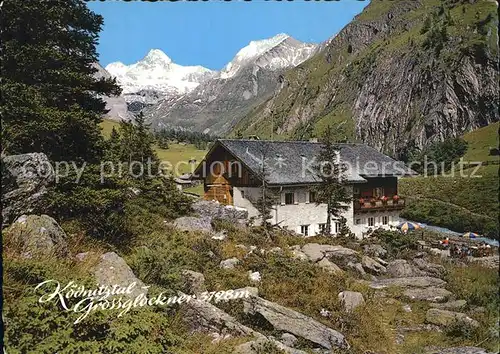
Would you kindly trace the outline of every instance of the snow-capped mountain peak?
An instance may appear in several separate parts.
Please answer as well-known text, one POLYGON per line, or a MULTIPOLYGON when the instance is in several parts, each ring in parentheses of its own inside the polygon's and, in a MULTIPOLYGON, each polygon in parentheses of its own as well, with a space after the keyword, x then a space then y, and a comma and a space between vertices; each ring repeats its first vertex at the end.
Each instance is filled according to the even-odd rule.
POLYGON ((148 53, 140 62, 140 63, 153 65, 167 65, 171 63, 172 63, 172 61, 164 52, 159 49, 151 49, 148 53))
POLYGON ((236 55, 236 58, 240 59, 251 59, 256 57, 260 55, 270 49, 274 47, 285 40, 290 37, 286 34, 282 33, 268 39, 252 41, 245 47, 240 50, 236 55))
POLYGON ((315 50, 317 46, 314 44, 303 43, 296 40, 286 34, 282 33, 267 39, 252 41, 238 52, 232 61, 221 70, 220 75, 221 79, 227 79, 236 75, 239 70, 249 64, 253 63, 273 69, 280 69, 297 65, 308 58, 315 50), (268 53, 275 49, 281 47, 282 50, 278 51, 273 55, 269 55, 268 59, 260 60, 268 53))
POLYGON ((189 92, 198 86, 202 82, 213 76, 213 72, 206 68, 199 66, 184 66, 176 64, 160 49, 151 49, 143 59, 131 65, 126 65, 120 62, 111 63, 106 66, 106 70, 112 75, 116 77, 119 84, 122 86, 124 95, 138 92, 142 90, 151 90, 165 93, 166 95, 171 94, 183 94, 189 92))

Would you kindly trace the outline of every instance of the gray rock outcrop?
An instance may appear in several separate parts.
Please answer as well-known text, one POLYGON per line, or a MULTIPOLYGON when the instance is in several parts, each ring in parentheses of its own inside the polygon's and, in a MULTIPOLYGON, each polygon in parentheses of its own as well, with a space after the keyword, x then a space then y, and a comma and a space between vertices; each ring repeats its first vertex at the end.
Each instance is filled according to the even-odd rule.
POLYGON ((308 354, 301 350, 295 349, 275 340, 270 338, 260 337, 255 340, 244 343, 235 347, 234 354, 258 354, 265 353, 269 352, 270 348, 273 347, 278 349, 288 354, 308 354))
POLYGON ((443 276, 445 272, 445 268, 441 265, 428 262, 425 258, 413 258, 412 263, 422 272, 423 272, 428 275, 437 277, 441 277, 443 276))
POLYGON ((1 158, 2 172, 2 229, 8 225, 21 215, 33 213, 38 208, 48 188, 55 180, 55 175, 54 170, 45 154, 41 153, 29 153, 27 154, 5 156, 1 158))
POLYGON ((238 258, 234 257, 221 261, 220 263, 220 267, 224 269, 234 269, 240 262, 238 258))
POLYGON ((192 299, 184 304, 183 303, 184 315, 184 319, 192 331, 201 332, 215 332, 222 335, 226 334, 247 336, 264 337, 263 335, 244 325, 238 322, 235 318, 208 302, 196 299, 192 299))
POLYGON ((118 285, 121 287, 128 287, 135 282, 135 286, 131 287, 130 294, 125 295, 131 298, 137 297, 140 293, 147 294, 148 291, 143 282, 136 277, 129 266, 127 264, 124 259, 119 256, 114 252, 109 252, 102 255, 99 261, 93 270, 96 280, 99 285, 110 286, 118 285))
POLYGON ((211 201, 200 200, 192 204, 192 208, 196 213, 203 217, 209 217, 212 219, 219 219, 228 221, 233 222, 237 222, 240 220, 246 220, 248 217, 248 211, 244 209, 226 205, 211 201))
POLYGON ((301 252, 307 256, 309 260, 315 263, 326 257, 333 260, 338 260, 344 263, 351 261, 357 262, 359 257, 358 252, 351 249, 336 245, 325 245, 314 243, 308 243, 301 248, 301 252))
POLYGON ((177 218, 174 222, 174 226, 182 231, 193 231, 212 232, 213 230, 211 222, 212 222, 211 217, 183 217, 177 218))
POLYGON ((189 295, 202 293, 207 290, 204 283, 205 281, 204 275, 201 273, 189 270, 181 270, 181 274, 183 278, 184 291, 189 295))
POLYGON ((338 348, 348 348, 349 346, 345 338, 341 333, 329 328, 315 320, 298 312, 258 297, 252 297, 244 300, 244 312, 251 315, 258 314, 265 318, 276 330, 285 331, 294 335, 308 340, 327 349, 338 348))
POLYGON ((431 307, 446 310, 458 310, 463 308, 467 305, 467 301, 465 300, 454 300, 456 301, 451 301, 443 303, 431 303, 430 305, 431 307))
POLYGON ((382 265, 373 259, 367 256, 363 256, 361 262, 361 264, 364 270, 369 273, 375 275, 386 273, 386 267, 382 265))
POLYGON ((412 287, 416 288, 435 287, 441 287, 447 284, 442 279, 430 277, 402 277, 400 278, 396 278, 384 279, 376 281, 370 282, 369 286, 374 289, 381 289, 393 286, 400 287, 412 287))
POLYGON ((33 258, 55 256, 64 257, 68 255, 68 249, 66 239, 67 237, 64 231, 54 219, 46 215, 22 215, 5 231, 5 235, 15 248, 19 250, 24 257, 33 258))
POLYGON ((282 343, 287 346, 293 348, 296 344, 298 340, 295 336, 289 333, 283 333, 280 338, 282 343))
POLYGON ((365 245, 363 248, 364 253, 368 255, 368 256, 375 257, 384 258, 387 254, 387 250, 382 247, 381 245, 377 244, 368 244, 370 245, 365 245))
POLYGON ((315 264, 327 272, 334 274, 342 274, 345 272, 334 263, 325 258, 324 258, 315 264))
POLYGON ((398 278, 403 277, 408 277, 419 276, 421 272, 415 272, 415 270, 413 266, 406 260, 401 259, 400 259, 389 262, 386 268, 387 270, 388 275, 398 278))
POLYGON ((408 289, 404 291, 403 295, 407 297, 412 300, 416 300, 434 302, 442 302, 450 298, 453 294, 449 291, 443 288, 431 287, 425 288, 418 288, 408 289))
POLYGON ((446 326, 453 325, 458 323, 462 323, 476 328, 479 327, 479 323, 475 320, 463 313, 455 312, 433 308, 432 308, 427 311, 426 316, 426 322, 437 325, 442 326, 446 326))
POLYGON ((351 312, 356 309, 356 308, 365 304, 364 298, 362 294, 358 292, 348 291, 344 291, 338 294, 339 301, 341 302, 341 303, 345 312, 351 312))

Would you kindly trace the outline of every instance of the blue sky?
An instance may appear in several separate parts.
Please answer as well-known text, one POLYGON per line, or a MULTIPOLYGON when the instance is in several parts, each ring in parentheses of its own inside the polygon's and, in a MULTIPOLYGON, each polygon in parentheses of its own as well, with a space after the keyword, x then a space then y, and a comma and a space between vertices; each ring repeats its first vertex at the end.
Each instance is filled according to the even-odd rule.
POLYGON ((202 65, 211 69, 219 70, 232 59, 237 52, 252 40, 265 39, 280 33, 286 33, 301 41, 318 43, 327 39, 341 30, 357 14, 367 5, 370 1, 344 0, 327 2, 323 1, 305 1, 282 2, 255 0, 251 2, 221 2, 217 1, 199 2, 127 2, 111 1, 87 3, 90 8, 104 17, 104 28, 100 35, 99 45, 100 61, 103 66, 115 61, 120 61, 128 65, 140 60, 152 48, 162 49, 174 62, 183 65, 202 65))

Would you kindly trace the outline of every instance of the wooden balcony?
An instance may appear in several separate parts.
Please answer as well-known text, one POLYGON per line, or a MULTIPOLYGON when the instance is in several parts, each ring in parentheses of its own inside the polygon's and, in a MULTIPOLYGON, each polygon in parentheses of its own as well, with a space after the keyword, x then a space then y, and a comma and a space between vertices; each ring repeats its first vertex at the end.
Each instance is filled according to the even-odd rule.
POLYGON ((405 200, 401 198, 397 202, 392 199, 386 200, 388 201, 376 200, 374 203, 368 200, 362 203, 358 200, 354 200, 354 210, 360 212, 379 211, 400 210, 405 207, 405 200))

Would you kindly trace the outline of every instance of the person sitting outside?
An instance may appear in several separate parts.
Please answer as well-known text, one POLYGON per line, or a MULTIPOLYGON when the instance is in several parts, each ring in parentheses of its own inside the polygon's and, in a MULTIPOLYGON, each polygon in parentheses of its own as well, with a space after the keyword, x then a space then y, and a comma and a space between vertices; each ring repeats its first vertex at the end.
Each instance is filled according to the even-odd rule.
POLYGON ((449 238, 446 238, 440 242, 443 247, 444 248, 448 248, 449 244, 449 238))
POLYGON ((490 244, 486 244, 485 247, 485 256, 487 256, 487 257, 492 255, 492 248, 490 244))
POLYGON ((467 246, 466 245, 462 245, 461 250, 461 258, 464 258, 468 256, 469 252, 469 250, 467 246))

